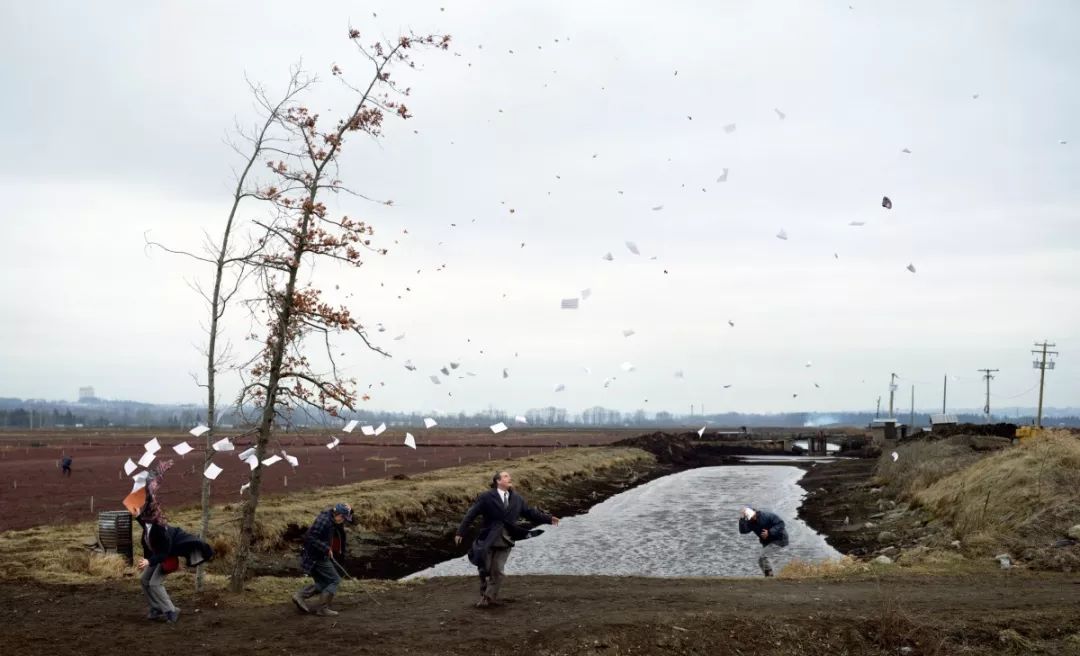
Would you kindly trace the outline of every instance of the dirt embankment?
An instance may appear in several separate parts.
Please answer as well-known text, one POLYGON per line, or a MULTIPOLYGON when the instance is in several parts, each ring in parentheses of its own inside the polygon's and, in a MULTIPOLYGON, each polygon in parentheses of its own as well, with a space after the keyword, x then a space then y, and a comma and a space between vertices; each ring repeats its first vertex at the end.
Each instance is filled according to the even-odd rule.
POLYGON ((1013 654, 1076 654, 1080 648, 1080 585, 1063 577, 1016 577, 993 573, 983 579, 910 577, 903 580, 795 581, 755 579, 656 579, 617 577, 510 577, 504 587, 508 605, 490 610, 475 610, 476 582, 471 578, 434 579, 417 584, 384 586, 369 596, 346 581, 335 602, 339 617, 320 618, 299 614, 288 601, 285 587, 260 604, 219 592, 195 596, 186 577, 170 582, 170 591, 183 613, 175 626, 146 621, 142 595, 135 581, 87 586, 0 583, 0 641, 7 656, 77 654, 81 656, 112 655, 137 641, 157 656, 307 654, 324 651, 385 656, 410 655, 528 654, 538 656, 620 655, 783 656, 889 655, 922 656, 1013 654))

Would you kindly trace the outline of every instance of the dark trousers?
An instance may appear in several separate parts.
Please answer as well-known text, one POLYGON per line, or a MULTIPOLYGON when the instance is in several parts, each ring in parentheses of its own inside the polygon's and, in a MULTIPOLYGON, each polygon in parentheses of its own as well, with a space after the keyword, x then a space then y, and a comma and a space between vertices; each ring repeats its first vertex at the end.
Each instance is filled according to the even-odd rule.
POLYGON ((491 601, 496 601, 503 581, 505 577, 505 566, 512 547, 495 547, 488 550, 485 556, 484 567, 480 572, 482 596, 491 601))

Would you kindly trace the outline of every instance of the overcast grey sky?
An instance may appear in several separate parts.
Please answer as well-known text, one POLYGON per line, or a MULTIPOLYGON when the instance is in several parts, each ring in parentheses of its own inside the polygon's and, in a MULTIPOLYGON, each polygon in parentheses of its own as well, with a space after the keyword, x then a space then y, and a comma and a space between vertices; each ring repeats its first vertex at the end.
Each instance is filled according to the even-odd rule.
MULTIPOLYGON (((243 75, 279 90, 296 60, 321 78, 310 105, 323 112, 343 98, 328 71, 335 62, 356 77, 366 72, 344 35, 350 23, 369 36, 446 31, 455 38, 451 53, 418 52, 419 70, 406 73, 415 120, 391 123, 381 144, 356 142, 343 161, 345 179, 369 195, 396 200, 393 208, 343 200, 337 209, 371 220, 390 253, 353 272, 326 267, 315 278, 336 298, 346 297, 395 358, 386 361, 346 341, 349 371, 376 388, 370 408, 471 410, 493 405, 510 410, 549 405, 683 411, 702 402, 709 412, 872 408, 894 370, 900 377, 902 406, 913 383, 919 408, 939 404, 942 375, 954 374, 949 400, 964 408, 982 405, 978 367, 999 368, 994 405, 1034 405, 1037 395, 1029 348, 1044 337, 1059 344, 1061 367, 1049 374, 1048 405, 1079 405, 1080 355, 1080 87, 1080 5, 1074 2, 781 2, 431 2, 334 2, 303 9, 287 2, 7 3, 0 9, 0 123, 5 297, 0 324, 0 396, 74 398, 78 385, 94 385, 99 396, 162 402, 203 400, 188 373, 200 370, 202 306, 185 282, 206 273, 177 258, 143 251, 144 232, 178 247, 196 248, 203 229, 217 232, 227 210, 233 156, 222 141, 234 123, 256 118, 243 75), (478 375, 433 386, 427 377, 452 360, 478 375), (561 310, 559 301, 588 288, 593 294, 575 311, 561 310)), ((248 327, 239 309, 228 326, 234 336, 248 327)))

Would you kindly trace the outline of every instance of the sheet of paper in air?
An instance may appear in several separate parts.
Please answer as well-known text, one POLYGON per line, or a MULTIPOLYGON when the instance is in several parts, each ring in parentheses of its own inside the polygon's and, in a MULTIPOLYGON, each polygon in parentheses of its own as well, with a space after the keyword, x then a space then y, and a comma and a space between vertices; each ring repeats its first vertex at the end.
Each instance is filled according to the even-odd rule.
POLYGON ((786 118, 786 114, 777 108, 774 108, 774 111, 777 115, 780 120, 784 120, 786 118))
POLYGON ((229 438, 224 438, 212 444, 213 451, 224 452, 232 451, 235 449, 234 445, 230 442, 229 438))
POLYGON ((395 342, 396 341, 399 341, 404 339, 406 335, 405 333, 402 333, 393 338, 395 342))
POLYGON ((340 441, 337 437, 334 437, 330 443, 326 444, 326 449, 333 449, 339 445, 340 441))
POLYGON ((499 422, 490 426, 490 430, 495 434, 497 434, 507 430, 507 426, 502 422, 499 422))
POLYGON ((587 288, 581 291, 581 300, 586 300, 590 297, 592 292, 590 288, 587 288))
POLYGON ((892 209, 893 205, 891 199, 887 196, 883 196, 881 204, 886 209, 892 209))
POLYGON ((129 457, 124 465, 124 469, 125 475, 131 476, 132 472, 138 468, 138 464, 137 466, 129 457))
POLYGON ((562 299, 560 305, 561 309, 578 309, 579 305, 579 298, 568 298, 566 299, 562 299))
POLYGON ((680 379, 684 378, 684 372, 681 370, 677 370, 679 371, 674 372, 674 377, 680 379))
POLYGON ((256 452, 255 447, 251 447, 237 455, 239 460, 245 460, 256 452))
POLYGON ((502 372, 502 377, 505 379, 509 377, 508 369, 506 368, 504 368, 502 372))
POLYGON ((607 252, 602 258, 603 260, 608 261, 613 261, 614 259, 613 255, 611 252, 607 252))
POLYGON ((610 378, 606 378, 603 384, 603 388, 608 388, 615 378, 610 378))
POLYGON ((565 390, 565 385, 560 383, 561 384, 556 384, 554 387, 554 392, 561 392, 565 390))
POLYGON ((730 327, 734 327, 735 326, 735 322, 732 320, 728 320, 728 323, 730 327))
POLYGON ((899 456, 897 452, 895 451, 891 452, 891 457, 894 462, 898 461, 899 456))
POLYGON ((860 227, 865 225, 865 222, 861 221, 851 221, 848 226, 860 227))
POLYGON ((660 205, 651 207, 652 211, 660 211, 664 209, 664 205, 660 205))
POLYGON ((133 487, 131 491, 133 493, 140 489, 145 487, 146 483, 149 473, 148 471, 142 471, 133 476, 133 487))
POLYGON ((145 452, 138 462, 139 466, 144 467, 148 467, 155 458, 156 454, 152 452, 145 452))
POLYGON ((416 366, 411 363, 411 360, 407 360, 404 364, 405 368, 410 371, 414 371, 417 369, 416 366))
POLYGON ((195 437, 198 437, 210 430, 207 426, 203 425, 199 425, 188 432, 195 437))
POLYGON ((808 368, 812 367, 813 364, 812 361, 807 361, 805 365, 806 368, 808 368))
POLYGON ((441 384, 440 380, 437 376, 433 375, 429 376, 429 380, 430 379, 432 383, 437 385, 441 384))
POLYGON ((788 240, 788 236, 785 230, 783 229, 782 229, 777 233, 776 238, 777 238, 781 240, 788 240))
POLYGON ((640 255, 640 252, 635 242, 630 241, 626 241, 625 244, 628 250, 632 253, 636 255, 640 255))
POLYGON ((251 455, 243 461, 248 464, 251 470, 253 470, 259 466, 259 460, 255 455, 251 455))
POLYGON ((914 265, 909 263, 909 265, 905 268, 912 273, 916 273, 916 269, 914 265))
POLYGON ((241 485, 240 490, 240 494, 243 495, 244 491, 250 488, 251 484, 250 482, 241 485))
POLYGON ((161 446, 157 438, 154 438, 144 444, 144 448, 145 452, 153 454, 160 450, 161 446))
POLYGON ((726 134, 727 133, 729 134, 733 133, 736 129, 736 125, 737 124, 733 123, 732 124, 728 124, 722 127, 726 134))
POLYGON ((451 369, 454 370, 458 369, 460 367, 460 363, 456 362, 450 362, 449 364, 451 369))
POLYGON ((519 415, 515 417, 515 421, 522 424, 527 424, 527 418, 523 416, 519 415))
POLYGON ((404 445, 411 448, 415 450, 417 448, 414 436, 410 433, 406 433, 405 439, 404 441, 404 445))
POLYGON ((282 454, 286 461, 294 468, 298 466, 299 462, 297 457, 289 455, 283 450, 282 454))
POLYGON ((623 329, 622 333, 624 337, 628 337, 632 336, 637 333, 632 329, 623 329))
POLYGON ((283 459, 281 457, 275 454, 267 458, 262 461, 262 465, 265 467, 270 467, 283 459))
POLYGON ((441 367, 440 372, 445 376, 449 376, 450 374, 449 369, 448 371, 447 367, 441 367))
POLYGON ((591 375, 591 369, 588 367, 583 367, 583 371, 588 375, 591 375))
POLYGON ((386 425, 385 423, 381 423, 375 430, 374 432, 375 436, 381 435, 386 429, 386 425))
POLYGON ((437 421, 430 417, 426 417, 428 418, 424 418, 424 422, 425 428, 429 429, 437 426, 437 421))
POLYGON ((210 463, 206 468, 204 472, 205 477, 211 480, 215 480, 220 474, 223 470, 214 463, 210 463))
POLYGON ((368 425, 366 425, 361 427, 362 434, 366 436, 375 436, 375 427, 368 425))
POLYGON ((185 441, 178 444, 173 447, 174 452, 179 455, 183 456, 192 451, 194 449, 185 441))
POLYGON ((634 371, 636 368, 632 363, 628 362, 624 362, 621 366, 623 371, 630 372, 634 371))
POLYGON ((351 433, 355 429, 358 424, 358 420, 350 420, 343 428, 342 430, 347 433, 351 433))
POLYGON ((728 178, 729 168, 722 168, 722 174, 717 178, 716 182, 721 183, 726 182, 728 178))
POLYGON ((702 437, 706 429, 706 426, 703 426, 702 428, 697 431, 697 434, 700 436, 698 437, 702 437))

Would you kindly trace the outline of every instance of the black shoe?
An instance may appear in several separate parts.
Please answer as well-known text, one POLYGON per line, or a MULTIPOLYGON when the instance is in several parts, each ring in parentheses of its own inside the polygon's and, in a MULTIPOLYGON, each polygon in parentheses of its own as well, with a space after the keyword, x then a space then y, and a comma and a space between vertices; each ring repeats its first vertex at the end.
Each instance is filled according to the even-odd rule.
POLYGON ((487 597, 482 597, 474 606, 479 609, 483 609, 491 607, 491 603, 487 597))
POLYGON ((155 608, 151 608, 146 617, 147 620, 155 621, 164 619, 164 614, 159 610, 155 608))

